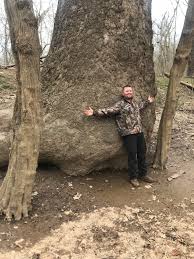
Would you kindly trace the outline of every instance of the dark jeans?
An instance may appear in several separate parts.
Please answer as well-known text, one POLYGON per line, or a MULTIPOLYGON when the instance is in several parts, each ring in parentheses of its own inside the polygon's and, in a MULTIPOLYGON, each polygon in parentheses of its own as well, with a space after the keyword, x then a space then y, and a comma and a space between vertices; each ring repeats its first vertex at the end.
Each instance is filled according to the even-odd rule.
POLYGON ((123 137, 125 147, 126 147, 128 154, 128 174, 130 179, 132 179, 144 176, 147 174, 146 155, 146 144, 145 140, 144 135, 143 133, 136 133, 138 134, 134 134, 128 135, 123 137))

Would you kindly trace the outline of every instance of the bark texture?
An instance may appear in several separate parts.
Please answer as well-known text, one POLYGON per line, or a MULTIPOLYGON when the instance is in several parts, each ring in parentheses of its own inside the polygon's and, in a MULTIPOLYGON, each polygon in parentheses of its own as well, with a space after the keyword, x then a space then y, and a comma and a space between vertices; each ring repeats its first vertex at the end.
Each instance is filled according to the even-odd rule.
POLYGON ((40 52, 40 47, 38 38, 37 23, 33 13, 32 2, 28 0, 5 0, 5 6, 9 24, 12 47, 17 71, 16 73, 18 85, 13 117, 13 128, 12 141, 9 159, 8 171, 0 189, 0 211, 5 214, 8 219, 14 217, 17 221, 23 216, 28 216, 28 212, 31 207, 31 196, 33 184, 37 166, 37 162, 39 153, 40 133, 40 70, 39 66, 40 52))
MULTIPOLYGON (((127 161, 123 144, 117 132, 114 119, 109 118, 103 119, 89 118, 83 117, 83 110, 88 104, 94 108, 103 108, 114 104, 121 92, 121 87, 128 83, 135 86, 137 99, 146 100, 149 94, 156 95, 154 84, 153 52, 152 39, 151 6, 151 0, 75 0, 59 0, 51 46, 50 50, 42 71, 42 97, 44 109, 44 127, 41 142, 40 161, 57 165, 68 174, 74 175, 85 174, 93 170, 106 167, 127 167, 127 161)), ((143 123, 148 142, 152 131, 155 118, 155 110, 153 106, 148 108, 143 115, 143 123)))
POLYGON ((155 156, 154 167, 162 169, 166 168, 167 160, 171 142, 172 129, 173 121, 175 114, 177 102, 177 90, 179 90, 180 82, 188 62, 188 58, 191 51, 192 46, 192 42, 194 39, 194 0, 190 0, 188 3, 188 7, 183 28, 179 43, 176 52, 174 59, 173 65, 170 72, 170 76, 168 88, 165 105, 162 115, 159 127, 157 142, 156 152, 155 156))
POLYGON ((194 75, 194 40, 192 43, 192 47, 191 52, 189 56, 188 65, 187 72, 187 76, 189 77, 193 77, 194 75))
MULTIPOLYGON (((46 129, 41 154, 46 159, 58 164, 69 174, 82 174, 101 167, 111 167, 124 165, 122 143, 118 135, 113 119, 104 119, 84 118, 82 112, 87 104, 95 108, 105 107, 112 105, 120 94, 122 86, 129 83, 135 86, 138 100, 147 99, 148 94, 155 94, 154 81, 152 34, 151 13, 151 1, 133 0, 73 0, 60 1, 58 7, 51 46, 48 57, 45 62, 42 74, 43 94, 43 101, 46 115, 45 119, 46 129)), ((148 139, 152 131, 155 117, 154 107, 151 111, 149 107, 144 115, 144 125, 148 139)))

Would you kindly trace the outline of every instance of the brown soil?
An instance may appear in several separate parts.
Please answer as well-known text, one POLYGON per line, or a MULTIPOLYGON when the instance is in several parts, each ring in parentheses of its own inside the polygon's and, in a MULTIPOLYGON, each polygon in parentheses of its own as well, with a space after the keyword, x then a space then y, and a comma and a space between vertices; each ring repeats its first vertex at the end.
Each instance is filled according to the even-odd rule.
MULTIPOLYGON (((0 223, 0 247, 1 253, 0 258, 20 259, 25 258, 52 258, 87 258, 91 259, 96 258, 126 258, 194 258, 194 245, 190 239, 194 230, 193 222, 194 202, 194 134, 193 129, 194 119, 193 115, 194 107, 193 93, 188 90, 183 91, 182 96, 175 120, 172 144, 168 165, 168 170, 162 172, 150 170, 152 176, 158 181, 152 185, 141 182, 140 188, 134 189, 127 180, 127 172, 108 169, 100 172, 95 172, 85 177, 69 177, 54 167, 40 167, 38 171, 33 192, 33 209, 29 217, 18 222, 6 222, 1 216, 0 223), (175 173, 183 173, 176 179, 168 182, 167 178, 175 173), (122 218, 124 214, 129 216, 127 222, 122 218), (191 227, 186 237, 182 234, 191 227), (133 224, 129 224, 131 217, 133 218, 133 224), (176 234, 172 235, 173 227, 176 234), (87 243, 91 243, 87 250, 87 243), (181 220, 184 219, 185 226, 181 220), (147 219, 156 219, 150 221, 147 219), (134 219, 131 215, 135 215, 134 219)), ((2 182, 5 172, 1 171, 0 176, 0 183, 2 182)), ((150 149, 154 149, 155 139, 155 133, 150 149)), ((162 108, 157 107, 158 121, 162 108)), ((156 133, 158 123, 156 123, 156 133)))
MULTIPOLYGON (((194 194, 194 173, 193 175, 194 162, 188 162, 183 166, 186 173, 168 183, 167 178, 178 170, 172 167, 169 171, 152 173, 157 182, 152 185, 141 183, 141 187, 137 189, 133 189, 127 181, 126 171, 114 171, 108 170, 82 177, 72 177, 66 176, 55 168, 45 169, 40 169, 37 175, 36 182, 33 194, 33 210, 29 218, 18 222, 5 222, 1 217, 0 226, 0 243, 1 251, 17 251, 25 248, 29 248, 51 234, 53 230, 59 228, 62 223, 76 222, 81 214, 85 212, 87 214, 105 207, 110 208, 115 207, 124 208, 127 206, 134 208, 142 208, 151 212, 155 215, 162 213, 166 216, 159 220, 165 224, 165 217, 172 215, 181 218, 186 216, 188 211, 194 211, 194 206, 193 202, 194 194), (77 200, 72 199, 77 193, 83 195, 77 200), (17 241, 23 239, 22 244, 17 244, 17 241)), ((109 237, 114 236, 115 240, 118 234, 118 230, 95 227, 92 230, 94 241, 103 242, 104 235, 109 237)), ((128 229, 129 233, 136 231, 138 233, 140 229, 139 225, 132 228, 128 229)), ((56 257, 48 257, 53 259, 56 257)))

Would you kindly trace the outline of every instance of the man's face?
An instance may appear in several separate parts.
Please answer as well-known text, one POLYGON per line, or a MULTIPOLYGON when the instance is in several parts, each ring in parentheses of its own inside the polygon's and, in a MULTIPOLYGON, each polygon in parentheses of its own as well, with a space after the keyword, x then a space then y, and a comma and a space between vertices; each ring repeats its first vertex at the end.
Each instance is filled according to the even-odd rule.
POLYGON ((129 98, 133 98, 133 88, 131 87, 125 87, 123 90, 122 95, 125 97, 129 98))

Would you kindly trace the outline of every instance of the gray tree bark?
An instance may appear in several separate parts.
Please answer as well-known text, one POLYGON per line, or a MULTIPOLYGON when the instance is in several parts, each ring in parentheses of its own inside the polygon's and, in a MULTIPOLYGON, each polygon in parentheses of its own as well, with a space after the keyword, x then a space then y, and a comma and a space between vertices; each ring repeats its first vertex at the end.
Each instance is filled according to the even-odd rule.
MULTIPOLYGON (((65 0, 59 0, 54 29, 50 50, 42 71, 42 96, 44 111, 44 120, 45 124, 41 140, 40 161, 57 165, 67 173, 72 175, 85 174, 97 169, 107 167, 125 167, 127 162, 122 142, 117 132, 114 120, 110 118, 106 119, 87 118, 83 117, 83 110, 88 104, 94 108, 106 107, 113 104, 119 97, 122 86, 129 83, 135 86, 136 96, 139 101, 147 99, 148 94, 155 95, 153 57, 151 10, 151 1, 135 0, 65 0)), ((148 142, 153 129, 155 118, 155 110, 153 106, 148 108, 143 115, 143 124, 148 142)))

